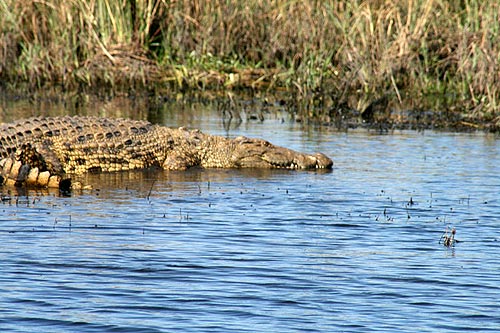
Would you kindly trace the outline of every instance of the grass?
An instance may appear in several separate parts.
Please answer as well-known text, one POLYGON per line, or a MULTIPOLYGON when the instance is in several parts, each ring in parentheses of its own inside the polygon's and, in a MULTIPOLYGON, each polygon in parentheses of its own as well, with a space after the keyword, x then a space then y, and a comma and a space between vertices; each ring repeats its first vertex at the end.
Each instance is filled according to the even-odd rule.
POLYGON ((458 2, 441 0, 412 0, 396 1, 382 0, 360 1, 276 0, 233 1, 101 0, 0 0, 0 85, 7 90, 25 92, 55 89, 65 92, 91 92, 109 95, 124 94, 206 91, 287 91, 287 105, 301 116, 330 123, 351 113, 359 113, 366 121, 404 121, 402 110, 425 111, 434 110, 446 118, 467 127, 496 130, 500 128, 499 100, 500 96, 500 51, 499 36, 500 4, 492 0, 466 0, 458 2))

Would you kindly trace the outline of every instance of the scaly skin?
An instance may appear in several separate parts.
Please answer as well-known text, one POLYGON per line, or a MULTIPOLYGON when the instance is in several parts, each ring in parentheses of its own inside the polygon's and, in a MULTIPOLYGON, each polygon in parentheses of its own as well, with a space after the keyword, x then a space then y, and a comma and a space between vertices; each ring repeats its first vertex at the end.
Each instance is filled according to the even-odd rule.
POLYGON ((230 139, 219 136, 208 135, 197 130, 173 129, 143 121, 90 117, 49 117, 24 119, 10 124, 0 124, 0 184, 51 187, 72 186, 62 180, 69 175, 90 172, 109 172, 158 167, 168 170, 182 170, 193 167, 210 168, 250 168, 331 169, 333 161, 322 153, 306 154, 274 145, 264 140, 241 137, 230 139))

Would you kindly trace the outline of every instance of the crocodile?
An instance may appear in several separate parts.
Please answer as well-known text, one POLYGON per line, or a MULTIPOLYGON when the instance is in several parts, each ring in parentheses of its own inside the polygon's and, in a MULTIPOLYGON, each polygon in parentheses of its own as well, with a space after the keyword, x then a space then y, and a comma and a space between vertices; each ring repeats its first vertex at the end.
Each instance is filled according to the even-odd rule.
POLYGON ((275 168, 298 169, 332 169, 333 161, 323 153, 307 154, 271 144, 267 140, 244 137, 229 138, 204 133, 199 130, 190 130, 182 127, 176 129, 139 120, 75 116, 35 117, 0 125, 0 185, 71 188, 76 185, 71 183, 71 175, 77 175, 89 172, 111 172, 158 167, 167 170, 184 170, 192 167, 209 168, 275 168))

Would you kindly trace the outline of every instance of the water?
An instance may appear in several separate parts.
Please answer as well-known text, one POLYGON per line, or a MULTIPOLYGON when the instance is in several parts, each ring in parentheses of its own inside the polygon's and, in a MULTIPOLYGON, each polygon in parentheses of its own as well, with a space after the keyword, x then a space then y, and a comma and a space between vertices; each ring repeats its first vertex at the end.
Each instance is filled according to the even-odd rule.
POLYGON ((159 117, 163 124, 196 126, 214 134, 260 136, 272 142, 303 151, 321 151, 333 157, 336 166, 333 172, 261 170, 191 170, 184 172, 164 172, 150 171, 90 176, 84 180, 94 185, 94 190, 60 198, 55 193, 29 192, 27 197, 5 188, 0 218, 0 332, 437 332, 496 332, 500 330, 500 260, 499 233, 500 143, 494 135, 402 132, 381 136, 363 130, 344 133, 302 127, 281 115, 270 116, 263 122, 249 120, 237 127, 223 127, 217 114, 207 112, 166 112, 159 117), (438 244, 446 227, 456 227, 459 243, 452 249, 438 244))

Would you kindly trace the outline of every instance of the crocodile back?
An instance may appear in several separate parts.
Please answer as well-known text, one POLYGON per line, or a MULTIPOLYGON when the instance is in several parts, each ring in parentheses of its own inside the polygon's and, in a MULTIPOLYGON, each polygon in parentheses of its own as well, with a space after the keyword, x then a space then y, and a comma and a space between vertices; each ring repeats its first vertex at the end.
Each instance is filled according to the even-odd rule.
POLYGON ((13 157, 20 153, 33 152, 29 158, 25 157, 23 163, 36 165, 35 158, 44 158, 57 171, 76 174, 91 171, 118 171, 144 168, 152 166, 161 166, 165 157, 165 152, 171 141, 171 129, 154 125, 148 122, 123 119, 116 119, 93 117, 46 117, 20 120, 13 123, 0 125, 0 158, 13 157), (61 170, 57 170, 59 165, 61 170))

